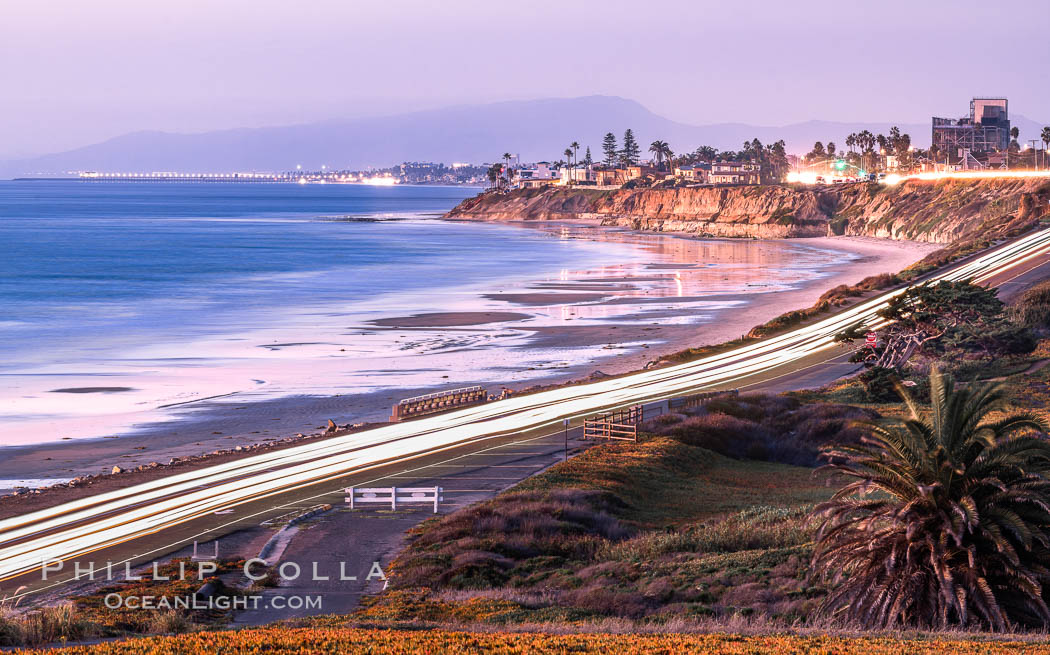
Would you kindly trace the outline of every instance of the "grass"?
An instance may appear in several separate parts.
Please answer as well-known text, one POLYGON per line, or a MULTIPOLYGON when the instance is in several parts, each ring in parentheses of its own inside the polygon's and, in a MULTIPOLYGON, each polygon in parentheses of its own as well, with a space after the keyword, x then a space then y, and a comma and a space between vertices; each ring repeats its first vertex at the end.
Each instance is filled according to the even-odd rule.
POLYGON ((815 480, 811 469, 765 462, 736 460, 665 437, 657 437, 644 442, 608 444, 590 450, 518 485, 514 491, 542 491, 570 488, 606 492, 615 498, 614 515, 642 528, 665 527, 745 510, 754 506, 791 506, 811 503, 823 498, 823 485, 815 480))
POLYGON ((823 591, 810 589, 806 580, 811 532, 806 515, 810 507, 831 495, 810 468, 734 459, 660 435, 642 442, 601 445, 530 479, 491 500, 423 524, 413 531, 411 543, 389 567, 392 590, 368 600, 355 619, 399 624, 429 620, 514 625, 525 623, 575 623, 610 617, 661 623, 676 618, 758 613, 793 620, 808 612, 823 591))

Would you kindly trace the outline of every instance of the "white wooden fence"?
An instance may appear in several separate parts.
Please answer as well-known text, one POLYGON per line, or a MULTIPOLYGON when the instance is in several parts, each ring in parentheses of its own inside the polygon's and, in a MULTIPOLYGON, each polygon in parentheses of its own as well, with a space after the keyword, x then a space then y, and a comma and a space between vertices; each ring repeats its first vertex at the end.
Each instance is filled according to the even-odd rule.
POLYGON ((409 504, 432 503, 434 513, 438 513, 439 503, 443 500, 441 487, 407 488, 390 487, 386 488, 360 488, 350 487, 345 490, 347 495, 345 499, 351 510, 362 504, 389 504, 392 510, 397 510, 399 505, 409 504))

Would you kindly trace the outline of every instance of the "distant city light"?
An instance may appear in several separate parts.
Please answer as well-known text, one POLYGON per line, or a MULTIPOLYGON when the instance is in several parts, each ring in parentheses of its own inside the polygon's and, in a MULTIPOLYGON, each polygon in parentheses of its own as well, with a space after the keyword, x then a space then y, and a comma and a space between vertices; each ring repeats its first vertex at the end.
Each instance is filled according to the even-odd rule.
POLYGON ((398 183, 397 179, 392 177, 373 177, 371 178, 362 178, 361 183, 369 185, 380 186, 392 186, 398 183))

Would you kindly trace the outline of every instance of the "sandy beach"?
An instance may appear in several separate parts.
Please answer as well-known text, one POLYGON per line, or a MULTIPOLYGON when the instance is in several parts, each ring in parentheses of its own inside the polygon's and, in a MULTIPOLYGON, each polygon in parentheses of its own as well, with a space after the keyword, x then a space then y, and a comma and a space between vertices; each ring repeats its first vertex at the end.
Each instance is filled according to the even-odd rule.
MULTIPOLYGON (((381 317, 344 329, 342 342, 324 334, 316 343, 347 348, 364 334, 401 343, 440 342, 435 355, 406 357, 405 362, 418 361, 411 380, 430 380, 429 384, 398 384, 364 393, 314 393, 255 399, 246 394, 198 400, 174 409, 174 419, 138 425, 135 430, 102 439, 80 439, 7 447, 0 454, 0 487, 26 486, 109 472, 114 465, 127 469, 256 444, 275 444, 290 437, 320 433, 329 418, 342 425, 385 421, 395 401, 417 394, 482 382, 492 391, 584 379, 595 373, 617 374, 640 369, 650 362, 685 348, 719 343, 741 336, 752 327, 789 310, 809 306, 828 288, 880 273, 898 271, 939 247, 931 244, 850 237, 793 239, 788 242, 712 241, 673 235, 632 233, 589 225, 547 226, 529 228, 554 231, 558 237, 627 243, 646 252, 645 265, 614 262, 597 270, 566 272, 555 278, 492 288, 481 294, 478 308, 381 317), (500 346, 472 350, 469 344, 490 338, 500 346), (489 378, 479 377, 470 368, 485 360, 489 378), (807 270, 809 258, 819 263, 819 276, 807 270), (507 352, 506 365, 491 360, 507 352)), ((62 389, 71 396, 96 397, 121 392, 111 387, 62 389)), ((299 352, 320 346, 305 341, 269 343, 270 350, 299 352)), ((389 361, 389 375, 396 381, 405 363, 389 361)), ((320 359, 310 359, 322 377, 330 364, 320 359)), ((167 467, 160 465, 143 474, 161 475, 167 467)), ((127 484, 116 477, 106 484, 127 484)))

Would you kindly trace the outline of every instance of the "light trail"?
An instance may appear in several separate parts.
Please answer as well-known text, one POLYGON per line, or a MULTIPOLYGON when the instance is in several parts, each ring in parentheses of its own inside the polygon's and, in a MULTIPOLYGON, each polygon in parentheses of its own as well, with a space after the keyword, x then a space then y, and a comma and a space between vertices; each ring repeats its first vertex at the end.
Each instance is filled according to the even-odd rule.
POLYGON ((899 180, 910 179, 930 180, 951 179, 1018 179, 1041 178, 1050 178, 1050 171, 1040 170, 983 170, 979 171, 930 172, 901 176, 899 180))
MULTIPOLYGON (((833 336, 856 323, 875 328, 886 323, 875 314, 892 298, 906 290, 897 288, 813 324, 762 341, 680 365, 638 373, 614 379, 518 397, 258 455, 101 494, 0 521, 0 580, 39 569, 45 561, 67 560, 190 521, 216 511, 328 481, 387 462, 399 461, 489 438, 504 436, 557 423, 566 417, 578 417, 598 411, 730 384, 836 347, 833 336)), ((1050 253, 1050 230, 1043 230, 1021 238, 933 277, 931 281, 973 279, 978 283, 1050 253)))
MULTIPOLYGON (((1050 179, 1050 171, 1046 170, 975 170, 971 171, 948 171, 916 173, 903 175, 895 173, 890 173, 878 181, 881 183, 892 186, 911 179, 930 181, 949 179, 971 180, 978 179, 1050 179)), ((786 182, 790 184, 816 185, 818 177, 829 180, 842 178, 831 173, 821 174, 809 171, 792 171, 787 174, 786 182)), ((855 181, 863 181, 862 178, 855 181)))

